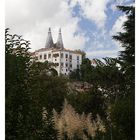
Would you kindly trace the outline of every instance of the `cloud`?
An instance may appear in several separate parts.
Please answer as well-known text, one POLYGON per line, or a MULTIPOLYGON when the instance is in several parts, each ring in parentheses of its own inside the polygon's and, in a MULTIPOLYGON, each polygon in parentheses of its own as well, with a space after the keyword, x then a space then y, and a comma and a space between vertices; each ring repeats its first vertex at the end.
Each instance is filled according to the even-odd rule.
MULTIPOLYGON (((109 36, 117 35, 117 33, 121 32, 125 32, 124 28, 123 30, 123 25, 126 20, 127 20, 127 16, 125 15, 121 15, 115 22, 112 28, 113 29, 111 29, 109 34, 111 35, 109 36)), ((115 40, 113 40, 116 45, 119 49, 120 50, 124 50, 120 47, 121 45, 121 43, 115 40)))
POLYGON ((104 27, 107 17, 106 10, 107 12, 107 4, 112 0, 71 0, 70 6, 72 7, 76 7, 74 6, 79 5, 80 7, 80 13, 82 17, 83 15, 83 17, 88 19, 95 23, 98 28, 100 28, 104 27))
POLYGON ((99 50, 97 51, 91 51, 87 53, 87 57, 91 59, 96 58, 100 58, 109 57, 116 58, 117 57, 119 52, 117 51, 119 50, 99 50))
POLYGON ((118 45, 112 38, 107 30, 100 30, 102 31, 98 31, 94 32, 92 37, 90 38, 93 38, 91 42, 90 42, 86 51, 87 57, 91 59, 96 58, 110 57, 114 57, 113 58, 118 56, 120 54, 118 53, 121 49, 122 48, 118 46, 118 45))
POLYGON ((122 15, 119 17, 118 18, 115 22, 110 32, 110 34, 111 36, 117 34, 119 32, 124 32, 123 25, 126 20, 127 20, 127 16, 126 15, 122 15))
POLYGON ((87 40, 83 31, 79 28, 78 23, 80 19, 77 17, 73 17, 72 14, 72 10, 69 6, 66 0, 41 0, 43 1, 38 0, 32 1, 34 0, 6 0, 6 27, 10 27, 12 30, 12 32, 22 35, 26 39, 31 41, 31 46, 32 50, 38 49, 44 47, 48 32, 48 28, 52 26, 52 32, 54 40, 54 42, 56 42, 58 34, 58 30, 61 26, 62 28, 62 34, 63 38, 64 46, 69 49, 82 49, 84 46, 87 40), (77 33, 76 35, 74 34, 77 33))
POLYGON ((110 6, 110 9, 114 12, 118 10, 117 7, 117 6, 121 5, 126 6, 134 6, 135 4, 133 0, 116 0, 114 4, 113 2, 110 6))
POLYGON ((103 55, 103 58, 105 55, 118 54, 116 53, 112 53, 117 51, 116 44, 111 39, 112 33, 113 35, 117 32, 122 30, 120 30, 123 20, 124 22, 124 17, 120 17, 116 21, 113 27, 109 33, 106 31, 108 27, 104 25, 110 25, 107 19, 111 17, 113 21, 114 20, 107 11, 114 1, 110 0, 40 0, 6 0, 6 27, 11 28, 12 33, 15 33, 21 35, 26 39, 31 41, 31 46, 32 50, 37 50, 35 49, 44 48, 48 32, 48 28, 51 26, 53 38, 55 43, 58 36, 58 31, 61 26, 62 30, 62 35, 65 48, 72 49, 81 49, 87 51, 87 56, 91 56, 93 54, 98 57, 99 55, 103 55), (92 25, 88 28, 89 30, 85 27, 89 21, 92 25), (78 10, 74 10, 76 6, 78 6, 78 10), (80 23, 82 23, 83 27, 80 23))

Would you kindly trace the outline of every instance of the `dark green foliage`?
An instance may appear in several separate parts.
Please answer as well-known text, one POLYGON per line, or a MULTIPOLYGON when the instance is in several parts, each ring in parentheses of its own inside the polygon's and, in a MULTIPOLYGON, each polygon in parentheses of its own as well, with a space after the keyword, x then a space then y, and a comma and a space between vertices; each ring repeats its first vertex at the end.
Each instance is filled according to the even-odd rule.
POLYGON ((50 71, 53 76, 57 76, 58 75, 57 71, 53 68, 51 68, 50 71))
MULTIPOLYGON (((104 58, 105 63, 99 64, 97 62, 97 66, 94 68, 93 73, 94 73, 93 78, 93 84, 97 87, 101 89, 103 94, 106 95, 109 100, 109 102, 113 102, 118 98, 122 98, 120 97, 124 96, 126 87, 125 80, 123 73, 120 70, 120 66, 118 66, 118 60, 116 59, 108 58, 104 58)), ((98 62, 100 61, 99 59, 98 62)), ((95 61, 97 61, 96 59, 95 61)))
POLYGON ((121 99, 116 102, 113 106, 111 111, 111 115, 112 123, 114 124, 113 129, 115 129, 116 137, 119 136, 118 139, 129 140, 134 140, 135 134, 134 136, 135 128, 135 119, 134 121, 135 114, 135 110, 134 106, 135 100, 134 101, 135 95, 135 7, 131 6, 118 6, 118 8, 122 11, 126 13, 127 17, 128 18, 126 22, 124 22, 123 27, 125 31, 126 32, 121 33, 121 32, 117 34, 119 35, 113 36, 113 38, 122 43, 122 47, 124 48, 124 51, 120 52, 120 55, 119 60, 121 68, 121 73, 122 71, 125 81, 126 85, 125 94, 124 98, 121 99))
POLYGON ((32 109, 34 109, 34 111, 33 113, 35 114, 32 118, 36 123, 34 127, 40 126, 39 133, 35 134, 38 136, 38 139, 42 139, 42 140, 46 139, 51 140, 56 139, 55 131, 53 128, 53 124, 51 121, 52 109, 54 108, 59 111, 60 110, 66 94, 67 93, 66 86, 66 79, 56 76, 56 73, 49 73, 52 72, 52 68, 50 67, 54 64, 51 64, 46 61, 46 62, 43 63, 39 62, 33 62, 30 67, 30 71, 29 72, 30 76, 29 80, 30 84, 29 92, 31 96, 33 103, 32 109), (47 111, 47 118, 48 120, 46 125, 42 120, 42 108, 44 108, 45 107, 47 111), (38 122, 38 126, 37 124, 38 122))
POLYGON ((87 57, 86 59, 84 59, 81 65, 80 74, 80 80, 88 82, 92 84, 93 84, 93 88, 94 92, 99 92, 99 91, 106 96, 109 100, 109 102, 113 102, 119 97, 120 97, 124 96, 126 87, 125 79, 124 74, 120 71, 120 67, 118 61, 119 61, 118 59, 110 58, 103 58, 102 60, 96 59, 94 59, 96 66, 92 66, 90 61, 87 57))
POLYGON ((69 74, 69 78, 75 80, 80 80, 80 71, 81 70, 77 69, 73 71, 69 74))
POLYGON ((93 115, 95 118, 98 113, 101 117, 105 117, 105 113, 106 105, 104 104, 105 102, 104 103, 104 98, 98 90, 98 92, 94 92, 92 89, 91 91, 86 93, 72 94, 68 95, 67 98, 68 102, 73 106, 78 113, 82 114, 83 112, 87 114, 89 113, 89 112, 93 114, 93 115))
POLYGON ((28 52, 29 46, 29 42, 24 40, 19 36, 15 35, 9 35, 8 33, 8 29, 6 29, 6 40, 5 44, 6 48, 6 91, 5 95, 6 99, 6 139, 22 139, 26 138, 28 130, 29 124, 28 119, 29 113, 28 109, 30 104, 30 101, 27 89, 28 85, 28 75, 29 63, 30 57, 28 52), (14 47, 17 46, 17 48, 14 47))
POLYGON ((124 49, 124 51, 121 51, 120 54, 119 61, 120 59, 121 68, 125 75, 127 83, 128 84, 134 88, 135 76, 135 7, 131 6, 118 6, 118 8, 122 11, 126 13, 128 19, 125 23, 124 21, 123 27, 125 31, 124 33, 120 32, 115 36, 113 36, 113 40, 114 39, 122 43, 122 45, 121 45, 124 49))
POLYGON ((88 82, 91 82, 92 80, 92 73, 93 75, 92 71, 93 67, 91 65, 91 61, 87 58, 83 58, 82 63, 80 67, 80 69, 77 69, 71 72, 69 76, 71 78, 69 79, 80 80, 88 82))
POLYGON ((88 82, 92 82, 92 77, 93 73, 92 69, 94 68, 91 66, 91 61, 87 58, 86 58, 82 60, 81 69, 80 68, 81 76, 81 80, 84 81, 88 82))
MULTIPOLYGON (((30 68, 32 69, 31 75, 32 75, 31 79, 30 79, 32 84, 30 85, 31 93, 38 102, 38 103, 47 108, 47 111, 51 112, 53 108, 58 108, 60 109, 67 92, 66 87, 66 79, 65 79, 61 77, 55 76, 51 75, 53 76, 48 75, 46 71, 44 72, 42 72, 43 71, 36 69, 38 68, 30 68), (39 73, 38 72, 38 71, 42 71, 39 73)), ((45 64, 41 63, 40 63, 40 68, 42 64, 43 65, 45 64)), ((37 64, 38 66, 39 61, 37 64)), ((33 64, 33 65, 37 65, 35 64, 33 64)))
POLYGON ((50 118, 53 107, 58 111, 60 110, 66 94, 67 93, 66 86, 66 79, 55 76, 57 75, 55 70, 50 67, 54 65, 47 62, 43 63, 31 61, 30 53, 28 52, 29 46, 29 42, 24 40, 18 35, 10 35, 7 28, 6 31, 6 36, 5 40, 6 54, 6 94, 5 92, 6 102, 5 106, 6 108, 6 120, 5 124, 6 130, 6 140, 12 140, 16 139, 25 140, 27 139, 32 140, 56 139, 55 132, 52 126, 53 125, 50 120, 48 124, 44 124, 42 117, 42 110, 45 106, 49 115, 47 116, 49 120, 50 118))
POLYGON ((114 124, 115 134, 116 132, 119 136, 120 137, 121 135, 121 139, 131 140, 134 139, 134 132, 135 128, 134 123, 135 119, 134 115, 135 117, 134 110, 135 110, 134 107, 134 97, 132 96, 128 96, 130 97, 124 98, 122 99, 117 101, 112 107, 111 114, 111 119, 114 124))

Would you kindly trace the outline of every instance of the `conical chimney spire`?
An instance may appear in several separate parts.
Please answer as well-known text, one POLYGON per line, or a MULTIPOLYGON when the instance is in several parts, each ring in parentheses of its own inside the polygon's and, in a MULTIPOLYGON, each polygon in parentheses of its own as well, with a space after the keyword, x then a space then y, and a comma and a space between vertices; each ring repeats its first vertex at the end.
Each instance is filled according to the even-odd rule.
POLYGON ((54 44, 53 41, 52 35, 51 32, 51 28, 49 28, 48 32, 48 36, 46 41, 45 48, 52 48, 54 44))
POLYGON ((58 48, 62 48, 63 49, 64 48, 62 38, 61 29, 60 27, 59 32, 57 42, 56 44, 58 48))

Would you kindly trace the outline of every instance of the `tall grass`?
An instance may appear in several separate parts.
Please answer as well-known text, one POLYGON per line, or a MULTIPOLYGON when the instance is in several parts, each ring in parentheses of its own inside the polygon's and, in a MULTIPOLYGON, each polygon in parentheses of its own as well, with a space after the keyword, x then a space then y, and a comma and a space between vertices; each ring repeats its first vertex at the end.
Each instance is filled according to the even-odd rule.
POLYGON ((57 130, 58 134, 58 139, 61 140, 66 139, 67 136, 67 139, 72 140, 76 138, 80 139, 87 140, 89 137, 93 139, 96 135, 97 130, 99 132, 105 133, 105 126, 103 124, 102 120, 101 120, 99 115, 98 114, 95 120, 94 120, 91 113, 87 114, 87 115, 84 113, 81 115, 77 113, 73 107, 69 104, 68 104, 67 100, 65 100, 62 111, 59 113, 56 112, 54 108, 53 111, 53 117, 52 119, 54 123, 54 129, 57 130))

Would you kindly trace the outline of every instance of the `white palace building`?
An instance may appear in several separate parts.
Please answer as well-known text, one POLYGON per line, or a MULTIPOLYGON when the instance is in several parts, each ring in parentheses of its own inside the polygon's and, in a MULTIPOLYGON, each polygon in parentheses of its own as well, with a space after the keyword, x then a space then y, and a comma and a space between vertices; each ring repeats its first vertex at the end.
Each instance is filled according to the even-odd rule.
POLYGON ((64 47, 62 39, 61 28, 59 31, 58 38, 56 43, 53 42, 52 33, 51 35, 51 30, 49 27, 48 36, 46 42, 45 47, 38 50, 37 50, 33 53, 34 55, 37 59, 37 61, 41 62, 45 62, 46 61, 51 62, 57 65, 53 68, 58 72, 58 75, 62 74, 67 75, 72 71, 76 69, 79 69, 82 61, 82 53, 81 53, 77 51, 69 50, 65 48, 64 47))

